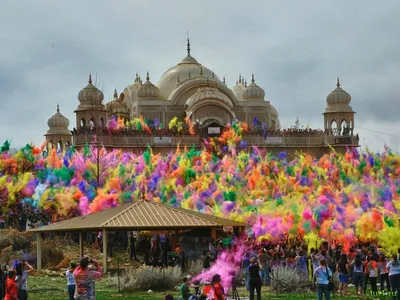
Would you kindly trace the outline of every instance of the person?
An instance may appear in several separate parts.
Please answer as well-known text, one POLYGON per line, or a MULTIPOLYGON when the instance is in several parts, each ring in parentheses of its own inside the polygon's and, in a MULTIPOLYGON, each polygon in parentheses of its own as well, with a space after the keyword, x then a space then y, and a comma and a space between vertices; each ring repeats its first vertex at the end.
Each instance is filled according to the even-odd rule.
POLYGON ((5 219, 3 215, 0 215, 0 229, 4 229, 5 227, 5 219))
POLYGON ((108 255, 109 257, 113 257, 113 250, 115 237, 115 233, 113 232, 108 232, 107 235, 108 250, 107 248, 108 255))
POLYGON ((313 275, 314 273, 314 271, 317 267, 318 269, 319 263, 318 250, 313 248, 311 248, 310 254, 311 266, 311 271, 313 275))
POLYGON ((75 300, 91 300, 95 299, 95 289, 94 280, 99 279, 103 274, 102 268, 100 266, 97 261, 93 260, 89 260, 89 258, 85 256, 85 257, 81 258, 79 265, 73 273, 76 283, 75 293, 74 296, 75 300), (89 263, 93 263, 96 269, 97 270, 88 270, 89 263))
POLYGON ((28 262, 24 261, 21 263, 17 263, 15 268, 16 270, 16 276, 15 280, 17 284, 18 290, 18 300, 24 300, 28 299, 28 292, 27 281, 28 275, 34 271, 34 269, 28 262), (27 270, 24 270, 26 266, 27 270))
POLYGON ((369 281, 371 288, 372 292, 377 293, 377 284, 378 268, 378 264, 374 259, 374 255, 373 257, 371 251, 367 257, 367 259, 364 263, 364 271, 365 275, 364 288, 364 294, 366 294, 366 288, 369 281))
POLYGON ((258 258, 260 263, 261 269, 260 273, 263 280, 264 285, 267 286, 270 284, 269 275, 270 262, 270 258, 267 254, 266 250, 263 248, 262 248, 259 253, 258 258))
POLYGON ((136 238, 133 233, 134 232, 130 232, 129 237, 129 241, 128 239, 129 244, 128 249, 129 247, 130 255, 130 259, 132 260, 136 260, 137 262, 136 251, 136 238))
POLYGON ((400 299, 400 263, 399 263, 397 254, 393 254, 392 259, 387 265, 387 268, 389 272, 389 278, 392 292, 396 293, 397 294, 393 295, 393 300, 400 299))
POLYGON ((215 296, 211 299, 214 300, 226 300, 225 294, 224 293, 224 289, 222 285, 221 284, 221 278, 219 274, 215 274, 212 278, 212 279, 211 283, 214 295, 215 296))
POLYGON ((338 261, 336 269, 338 270, 339 274, 339 293, 341 297, 344 294, 347 298, 348 293, 349 273, 350 267, 348 262, 348 258, 346 254, 341 254, 341 255, 338 261))
POLYGON ((188 283, 187 282, 188 278, 186 277, 185 276, 182 280, 182 285, 181 283, 180 289, 181 299, 184 300, 188 300, 191 295, 188 283))
POLYGON ((388 263, 386 258, 384 254, 381 254, 379 258, 378 267, 379 274, 380 278, 380 285, 381 291, 384 291, 385 283, 386 280, 386 284, 388 292, 391 290, 390 288, 389 273, 388 275, 387 263, 388 263))
POLYGON ((9 271, 7 280, 6 281, 6 291, 4 300, 18 300, 18 289, 17 285, 15 281, 16 274, 15 270, 10 270, 12 271, 9 271))
POLYGON ((369 276, 369 280, 371 285, 371 289, 374 294, 376 295, 378 291, 377 288, 378 270, 378 264, 376 260, 375 261, 376 256, 372 256, 368 258, 369 262, 368 261, 369 276))
POLYGON ((295 259, 296 263, 296 269, 299 275, 302 280, 307 280, 308 278, 308 277, 307 258, 305 254, 304 250, 300 250, 298 256, 297 255, 295 259))
POLYGON ((165 296, 164 300, 174 300, 174 297, 170 294, 169 294, 165 296))
POLYGON ((102 232, 100 231, 97 236, 96 244, 96 248, 99 248, 102 253, 103 250, 103 245, 102 247, 103 237, 102 232))
POLYGON ((327 267, 327 263, 326 259, 322 258, 320 261, 320 266, 318 267, 314 270, 314 274, 315 280, 317 284, 317 290, 318 300, 322 300, 323 299, 323 295, 325 295, 326 300, 330 300, 330 293, 328 289, 329 279, 332 275, 332 274, 331 270, 327 267))
POLYGON ((76 267, 76 262, 74 261, 73 260, 70 264, 69 268, 66 272, 67 284, 67 289, 69 297, 69 300, 74 300, 74 296, 76 285, 76 283, 73 273, 76 267))
POLYGON ((248 268, 249 274, 249 280, 250 294, 249 298, 250 300, 254 300, 254 292, 256 289, 257 296, 257 300, 261 300, 261 284, 260 271, 260 267, 257 261, 254 257, 250 259, 250 264, 248 268))
POLYGON ((207 300, 207 296, 205 294, 201 294, 198 299, 199 300, 207 300))
POLYGON ((199 295, 200 285, 200 280, 195 280, 193 281, 191 286, 193 287, 195 291, 194 295, 198 296, 199 295))
POLYGON ((3 300, 5 296, 6 290, 6 282, 8 274, 7 275, 7 270, 5 265, 2 265, 0 269, 0 300, 3 300))
POLYGON ((208 246, 209 246, 210 259, 214 262, 216 258, 216 252, 214 244, 214 239, 211 239, 208 246))
POLYGON ((209 252, 210 251, 204 250, 203 253, 203 261, 202 259, 203 269, 204 271, 209 269, 210 267, 210 262, 211 258, 209 252))
POLYGON ((245 284, 247 291, 250 291, 249 278, 250 280, 248 268, 250 264, 250 253, 248 252, 246 252, 244 257, 242 261, 242 267, 245 283, 245 284))
POLYGON ((357 254, 354 261, 353 266, 353 283, 355 287, 356 296, 358 296, 360 291, 360 295, 363 296, 364 286, 364 279, 363 266, 360 254, 357 254))

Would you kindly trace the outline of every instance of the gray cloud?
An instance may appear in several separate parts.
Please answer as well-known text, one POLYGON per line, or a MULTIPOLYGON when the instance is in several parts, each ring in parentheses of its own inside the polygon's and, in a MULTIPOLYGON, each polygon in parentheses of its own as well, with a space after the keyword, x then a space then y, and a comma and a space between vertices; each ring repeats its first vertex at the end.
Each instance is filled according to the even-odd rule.
MULTIPOLYGON (((190 30, 192 38, 192 54, 203 64, 212 69, 221 77, 226 76, 228 85, 233 86, 240 72, 249 80, 253 71, 256 76, 256 82, 265 89, 267 97, 278 110, 283 126, 293 125, 297 115, 304 126, 308 123, 313 127, 323 127, 322 113, 325 108, 325 97, 335 86, 337 74, 341 77, 342 87, 352 95, 352 105, 356 113, 356 126, 397 135, 399 102, 400 36, 399 1, 347 0, 327 1, 308 0, 302 1, 252 1, 250 5, 240 1, 152 1, 150 5, 144 1, 78 1, 59 2, 45 1, 10 1, 2 4, 0 19, 0 41, 3 45, 0 49, 0 84, 2 109, 0 113, 0 141, 9 138, 18 146, 30 141, 40 144, 47 129, 47 120, 55 111, 56 104, 60 103, 62 112, 70 119, 72 129, 75 121, 73 111, 78 103, 76 95, 86 84, 89 71, 97 76, 99 84, 105 91, 106 98, 110 99, 114 88, 120 91, 133 81, 135 72, 143 74, 149 69, 152 81, 157 82, 162 73, 185 57, 185 42, 186 30, 190 30)), ((398 151, 400 138, 375 133, 360 128, 361 142, 367 144, 371 150, 381 151, 385 143, 398 151)))

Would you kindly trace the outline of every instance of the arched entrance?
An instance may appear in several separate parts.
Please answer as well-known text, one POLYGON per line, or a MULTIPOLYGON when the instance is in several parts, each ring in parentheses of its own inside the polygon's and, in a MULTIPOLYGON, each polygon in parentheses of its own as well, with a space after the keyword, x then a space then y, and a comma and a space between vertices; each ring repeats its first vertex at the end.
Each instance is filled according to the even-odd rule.
POLYGON ((212 137, 219 136, 222 132, 225 127, 221 118, 215 117, 203 117, 200 121, 200 131, 202 136, 207 137, 212 137))

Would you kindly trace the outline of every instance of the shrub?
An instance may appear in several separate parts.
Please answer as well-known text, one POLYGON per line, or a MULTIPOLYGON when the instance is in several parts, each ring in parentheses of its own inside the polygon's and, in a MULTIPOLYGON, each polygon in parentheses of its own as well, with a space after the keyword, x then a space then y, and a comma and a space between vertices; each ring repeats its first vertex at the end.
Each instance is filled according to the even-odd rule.
POLYGON ((202 260, 190 260, 187 264, 185 272, 185 274, 190 275, 193 277, 194 277, 202 272, 203 268, 203 265, 202 260))
MULTIPOLYGON (((142 291, 146 291, 150 289, 156 291, 161 291, 165 290, 172 289, 179 283, 183 276, 181 270, 179 266, 164 268, 147 266, 143 266, 139 268, 128 268, 120 277, 120 284, 121 290, 126 291, 132 291, 137 290, 142 291)), ((108 285, 112 287, 118 287, 118 279, 117 274, 113 276, 108 278, 108 285)))
MULTIPOLYGON (((41 251, 42 255, 42 266, 46 268, 53 268, 59 264, 64 258, 64 255, 62 250, 61 250, 57 247, 57 243, 54 241, 47 240, 42 243, 42 247, 41 251)), ((30 254, 36 258, 37 253, 35 247, 35 250, 30 254)))
POLYGON ((13 246, 13 250, 16 251, 29 249, 34 238, 33 239, 33 234, 28 232, 23 232, 25 233, 21 233, 13 235, 12 240, 13 246))
POLYGON ((34 241, 34 234, 30 232, 20 232, 14 229, 3 229, 1 230, 0 241, 0 249, 4 249, 12 245, 13 251, 26 250, 30 248, 32 241, 34 241))
POLYGON ((279 267, 280 268, 273 269, 271 273, 271 287, 274 292, 279 293, 291 293, 308 292, 312 289, 313 285, 307 280, 301 280, 296 270, 291 268, 279 267))

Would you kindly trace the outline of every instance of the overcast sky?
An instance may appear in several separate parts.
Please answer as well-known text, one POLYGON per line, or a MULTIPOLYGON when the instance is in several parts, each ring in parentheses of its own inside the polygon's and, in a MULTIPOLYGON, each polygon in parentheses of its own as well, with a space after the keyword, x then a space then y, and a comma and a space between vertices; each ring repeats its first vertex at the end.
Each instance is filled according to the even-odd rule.
POLYGON ((78 106, 77 93, 86 85, 89 71, 96 76, 107 100, 111 99, 114 88, 119 92, 132 83, 137 71, 144 77, 147 69, 150 73, 151 80, 154 84, 166 70, 179 62, 186 54, 186 32, 190 31, 193 56, 201 63, 214 71, 221 78, 225 75, 228 86, 233 87, 240 72, 250 81, 251 73, 255 73, 256 82, 265 89, 266 97, 279 111, 282 128, 293 126, 297 115, 301 124, 317 128, 323 128, 323 112, 326 106, 325 96, 336 86, 336 76, 340 76, 341 86, 352 95, 351 107, 357 112, 355 121, 361 144, 374 151, 382 151, 385 143, 395 151, 400 152, 400 0, 352 0, 232 1, 173 1, 124 1, 76 0, 62 1, 46 0, 34 1, 8 1, 0 3, 0 102, 0 143, 9 138, 16 147, 31 141, 41 145, 47 128, 47 119, 54 114, 58 102, 62 113, 70 119, 72 129, 75 124, 74 109, 78 106), (390 134, 385 135, 370 130, 390 134))

